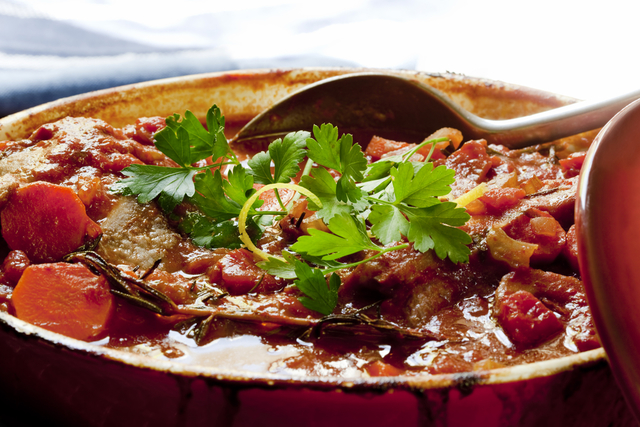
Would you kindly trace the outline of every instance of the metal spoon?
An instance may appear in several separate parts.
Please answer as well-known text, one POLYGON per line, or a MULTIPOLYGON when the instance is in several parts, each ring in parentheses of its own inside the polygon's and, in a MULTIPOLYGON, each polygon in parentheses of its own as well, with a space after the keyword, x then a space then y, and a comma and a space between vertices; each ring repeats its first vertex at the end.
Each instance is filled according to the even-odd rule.
POLYGON ((619 111, 634 100, 640 98, 640 90, 603 101, 580 102, 528 116, 506 120, 490 120, 481 118, 461 108, 440 91, 415 80, 395 75, 376 73, 356 73, 326 79, 307 86, 270 107, 245 125, 233 139, 235 143, 301 130, 310 130, 314 124, 331 123, 342 131, 352 133, 363 132, 382 136, 405 135, 409 139, 420 140, 442 127, 452 127, 460 130, 466 139, 484 138, 491 143, 502 144, 513 149, 529 146, 601 127, 619 111))

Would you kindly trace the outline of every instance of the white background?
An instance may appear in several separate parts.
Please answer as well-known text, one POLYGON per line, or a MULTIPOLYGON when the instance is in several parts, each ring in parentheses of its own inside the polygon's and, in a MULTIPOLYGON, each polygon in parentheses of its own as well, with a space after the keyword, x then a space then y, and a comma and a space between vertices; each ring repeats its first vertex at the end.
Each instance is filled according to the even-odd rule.
MULTIPOLYGON (((286 0, 266 1, 250 0, 183 0, 161 1, 121 0, 60 1, 38 0, 0 0, 0 9, 5 13, 38 15, 70 23, 90 30, 149 45, 194 49, 222 49, 234 58, 241 59, 288 57, 313 54, 348 61, 361 66, 414 69, 432 72, 447 71, 519 84, 584 99, 600 98, 640 87, 640 61, 638 55, 640 3, 620 0, 592 1, 539 0, 534 2, 507 0, 423 0, 326 0, 321 2, 286 0)), ((35 67, 38 61, 29 57, 3 55, 0 61, 4 67, 35 67)), ((63 67, 73 63, 69 58, 57 65, 63 67)))

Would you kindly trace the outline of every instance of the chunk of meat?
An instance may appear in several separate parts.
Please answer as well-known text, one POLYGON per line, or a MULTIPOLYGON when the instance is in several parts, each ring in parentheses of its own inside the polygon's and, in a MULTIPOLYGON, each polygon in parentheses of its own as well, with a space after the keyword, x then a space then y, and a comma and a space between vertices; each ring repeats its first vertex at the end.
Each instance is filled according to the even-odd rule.
POLYGON ((510 150, 503 146, 495 145, 491 144, 488 149, 495 154, 500 159, 501 169, 511 170, 515 170, 522 181, 527 180, 535 176, 542 180, 561 179, 565 177, 563 169, 555 156, 555 148, 551 145, 532 147, 516 150, 510 150))
POLYGON ((484 271, 474 262, 475 268, 468 264, 458 265, 438 259, 432 250, 422 253, 411 248, 407 248, 386 253, 371 261, 358 265, 354 270, 343 277, 343 284, 339 290, 340 301, 356 301, 358 306, 384 300, 380 306, 380 314, 388 320, 413 327, 423 327, 437 311, 457 302, 471 286, 476 286, 480 289, 485 283, 494 280, 484 276, 484 271), (473 267, 476 275, 470 274, 473 267))
POLYGON ((577 187, 577 178, 543 181, 544 185, 535 193, 526 195, 513 207, 505 211, 500 215, 491 215, 485 207, 472 206, 473 210, 471 219, 461 228, 472 235, 482 235, 492 228, 503 228, 519 216, 532 209, 548 213, 565 229, 573 224, 574 210, 577 187))
POLYGON ((374 292, 383 297, 388 298, 393 296, 397 287, 404 286, 411 286, 416 283, 426 281, 429 271, 436 267, 438 262, 432 252, 421 253, 411 248, 407 248, 386 253, 375 259, 359 265, 344 279, 339 291, 340 295, 347 298, 352 298, 359 293, 368 292, 374 292))
POLYGON ((180 235, 171 229, 166 219, 154 204, 141 205, 133 197, 122 197, 107 217, 101 224, 103 235, 97 251, 100 255, 114 264, 123 264, 131 266, 138 266, 143 269, 148 269, 158 260, 166 257, 168 252, 177 246, 181 240, 180 235))
POLYGON ((542 187, 535 193, 526 197, 518 208, 523 212, 530 208, 535 208, 547 212, 553 216, 564 228, 568 228, 574 221, 574 210, 577 191, 578 177, 574 177, 569 179, 545 180, 542 187))
POLYGON ((195 302, 197 295, 195 287, 190 279, 178 273, 171 273, 157 269, 156 269, 144 279, 149 285, 161 292, 177 304, 191 304, 195 302))
POLYGON ((445 165, 456 171, 456 181, 452 186, 451 198, 455 198, 475 187, 480 183, 487 181, 487 174, 494 164, 491 158, 487 153, 487 144, 485 140, 475 140, 465 142, 462 147, 450 155, 446 160, 445 165))
POLYGON ((46 125, 52 134, 48 142, 56 144, 56 149, 51 151, 46 157, 46 162, 49 166, 41 171, 38 178, 50 181, 60 180, 62 174, 66 175, 70 169, 88 166, 93 166, 104 172, 117 172, 134 163, 140 163, 168 166, 177 165, 152 145, 146 145, 128 138, 120 129, 114 128, 102 120, 97 119, 68 117, 53 123, 46 125), (53 169, 52 165, 58 166, 53 169))

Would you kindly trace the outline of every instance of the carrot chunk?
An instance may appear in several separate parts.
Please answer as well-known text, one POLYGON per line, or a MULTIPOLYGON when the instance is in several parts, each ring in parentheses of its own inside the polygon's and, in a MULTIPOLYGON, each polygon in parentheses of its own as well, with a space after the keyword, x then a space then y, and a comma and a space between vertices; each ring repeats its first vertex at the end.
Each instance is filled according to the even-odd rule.
POLYGON ((91 340, 99 337, 105 333, 108 321, 114 310, 114 298, 110 292, 108 283, 104 277, 95 275, 82 264, 55 263, 31 265, 23 273, 12 295, 12 300, 16 315, 20 319, 48 330, 81 340, 91 340))
POLYGON ((375 361, 365 366, 365 368, 368 374, 373 377, 392 376, 397 376, 402 374, 402 371, 394 366, 381 361, 375 361))
POLYGON ((64 255, 74 251, 90 240, 98 237, 101 233, 100 227, 87 216, 84 204, 72 189, 44 182, 36 182, 20 188, 14 193, 0 216, 3 237, 11 249, 24 251, 30 260, 36 263, 60 261, 64 255))

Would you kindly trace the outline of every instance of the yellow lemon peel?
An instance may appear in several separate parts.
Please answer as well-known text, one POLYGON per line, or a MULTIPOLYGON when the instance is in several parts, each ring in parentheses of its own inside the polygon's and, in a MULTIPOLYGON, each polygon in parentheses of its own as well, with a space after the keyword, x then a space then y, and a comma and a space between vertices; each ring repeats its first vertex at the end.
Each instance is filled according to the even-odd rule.
POLYGON ((270 257, 285 260, 280 257, 270 255, 256 247, 246 231, 246 223, 249 212, 254 203, 261 194, 267 191, 282 188, 291 189, 306 196, 320 208, 322 207, 322 203, 316 195, 309 190, 296 184, 284 183, 267 184, 255 192, 252 196, 247 199, 242 208, 238 217, 238 227, 240 234, 240 238, 247 248, 253 253, 266 260, 270 257))

